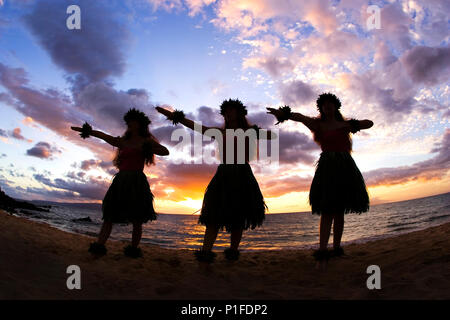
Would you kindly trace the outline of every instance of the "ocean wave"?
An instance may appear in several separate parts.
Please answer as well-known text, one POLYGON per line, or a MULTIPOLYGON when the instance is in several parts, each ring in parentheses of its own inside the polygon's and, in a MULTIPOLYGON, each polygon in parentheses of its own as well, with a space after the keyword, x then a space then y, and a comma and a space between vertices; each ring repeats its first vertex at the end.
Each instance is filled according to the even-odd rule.
POLYGON ((431 222, 445 218, 450 218, 450 214, 446 214, 446 215, 433 216, 428 218, 427 221, 430 222, 431 222))
MULTIPOLYGON (((450 220, 449 193, 420 200, 403 201, 394 204, 374 206, 369 214, 364 216, 354 215, 346 215, 343 243, 364 242, 373 239, 388 237, 423 229, 443 223, 450 220)), ((263 226, 254 230, 247 230, 244 234, 240 248, 245 251, 278 249, 285 250, 317 246, 319 240, 318 227, 320 217, 309 215, 281 214, 267 215, 263 226)), ((189 249, 201 246, 204 235, 204 226, 197 226, 197 218, 189 215, 161 215, 157 221, 147 224, 143 229, 143 242, 169 248, 189 249)), ((39 220, 63 230, 97 237, 102 222, 100 210, 82 210, 61 206, 49 214, 38 213, 29 215, 23 214, 18 215, 31 220, 39 220), (92 222, 79 222, 71 220, 90 216, 92 222)), ((115 240, 130 240, 131 225, 115 225, 111 238, 115 240)), ((220 231, 214 248, 218 249, 228 247, 230 239, 228 234, 220 231)))
POLYGON ((416 227, 408 226, 404 226, 391 230, 394 232, 396 232, 408 230, 412 230, 416 229, 416 227))
POLYGON ((407 227, 415 225, 415 226, 419 225, 422 221, 413 221, 411 222, 401 222, 387 225, 387 228, 394 229, 400 227, 407 227))

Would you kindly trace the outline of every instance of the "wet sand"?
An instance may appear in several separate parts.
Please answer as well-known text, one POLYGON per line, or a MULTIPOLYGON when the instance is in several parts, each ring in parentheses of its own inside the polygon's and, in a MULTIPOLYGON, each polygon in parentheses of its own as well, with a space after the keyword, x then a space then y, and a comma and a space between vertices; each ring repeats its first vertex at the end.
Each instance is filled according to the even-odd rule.
POLYGON ((450 299, 450 223, 395 237, 361 244, 351 244, 344 247, 347 256, 331 259, 326 271, 316 271, 311 250, 287 250, 242 252, 239 261, 228 262, 220 251, 214 264, 198 263, 190 250, 166 249, 151 245, 142 244, 143 258, 133 259, 123 255, 123 248, 127 243, 119 241, 107 241, 108 254, 100 258, 93 257, 86 251, 94 238, 62 231, 45 224, 32 221, 0 211, 0 299, 190 299, 287 299, 291 300, 304 299, 450 299), (78 265, 81 269, 81 290, 69 290, 65 284, 69 276, 66 272, 68 265, 78 265), (369 290, 365 283, 370 275, 365 272, 369 265, 378 265, 381 270, 381 290, 369 290))

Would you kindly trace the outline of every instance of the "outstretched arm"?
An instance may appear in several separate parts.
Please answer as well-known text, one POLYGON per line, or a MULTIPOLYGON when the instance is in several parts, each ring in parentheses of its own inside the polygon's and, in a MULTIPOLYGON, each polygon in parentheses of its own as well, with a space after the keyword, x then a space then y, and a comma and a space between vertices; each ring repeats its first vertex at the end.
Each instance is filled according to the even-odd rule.
MULTIPOLYGON (((178 122, 189 128, 193 130, 195 130, 195 128, 201 128, 201 133, 203 134, 209 129, 214 129, 214 128, 201 125, 187 118, 184 118, 178 122)), ((173 112, 166 109, 160 107, 156 107, 156 110, 167 117, 170 120, 173 113, 173 112)))
MULTIPOLYGON (((303 123, 306 126, 312 131, 314 131, 318 130, 319 126, 317 119, 306 116, 300 113, 291 112, 288 118, 290 120, 303 123)), ((278 109, 270 108, 265 108, 270 112, 266 112, 273 115, 278 119, 282 118, 283 116, 283 111, 282 111, 278 109)))
POLYGON ((300 122, 302 123, 312 131, 314 131, 318 130, 319 126, 318 124, 318 120, 314 118, 306 116, 300 113, 292 113, 290 119, 294 121, 300 122))
MULTIPOLYGON (((121 138, 119 137, 114 137, 105 133, 96 130, 92 130, 89 135, 92 136, 99 138, 112 145, 116 147, 120 147, 121 145, 121 138)), ((78 132, 82 132, 84 130, 80 127, 76 127, 72 126, 71 129, 78 132)))
POLYGON ((366 120, 368 119, 364 120, 361 120, 359 121, 360 129, 368 129, 372 127, 374 123, 370 120, 366 120))
POLYGON ((347 120, 346 123, 350 129, 351 133, 355 133, 360 130, 367 129, 371 128, 373 126, 373 122, 370 120, 362 120, 350 119, 352 120, 347 120))
POLYGON ((167 148, 162 145, 152 138, 151 137, 146 140, 149 144, 150 142, 152 152, 157 155, 161 156, 165 156, 169 155, 169 152, 167 148))

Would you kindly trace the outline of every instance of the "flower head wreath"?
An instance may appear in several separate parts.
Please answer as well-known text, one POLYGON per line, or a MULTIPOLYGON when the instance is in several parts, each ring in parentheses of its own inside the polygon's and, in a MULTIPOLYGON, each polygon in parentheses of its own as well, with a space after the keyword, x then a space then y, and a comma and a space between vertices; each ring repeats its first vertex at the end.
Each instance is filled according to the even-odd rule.
POLYGON ((244 116, 248 115, 247 114, 247 111, 245 106, 243 104, 239 99, 229 99, 223 101, 220 107, 220 114, 223 115, 225 114, 225 110, 232 107, 237 109, 238 113, 244 116))
POLYGON ((148 126, 151 122, 149 118, 145 115, 145 113, 134 108, 131 108, 124 116, 123 118, 126 123, 128 123, 131 121, 135 121, 139 122, 141 126, 148 126))
POLYGON ((340 109, 341 107, 341 103, 338 97, 335 95, 331 93, 327 92, 328 93, 322 93, 317 100, 316 103, 318 110, 321 111, 321 108, 323 104, 327 101, 332 101, 336 108, 336 109, 340 109))

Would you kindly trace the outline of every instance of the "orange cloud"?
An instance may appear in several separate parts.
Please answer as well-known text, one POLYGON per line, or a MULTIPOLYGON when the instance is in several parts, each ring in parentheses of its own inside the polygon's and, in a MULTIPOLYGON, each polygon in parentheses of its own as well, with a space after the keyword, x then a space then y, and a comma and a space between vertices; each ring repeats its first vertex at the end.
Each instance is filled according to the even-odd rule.
POLYGON ((338 26, 338 22, 334 13, 330 10, 329 1, 323 0, 318 1, 309 1, 304 19, 312 24, 316 29, 320 31, 326 35, 330 34, 337 30, 338 26))

